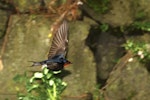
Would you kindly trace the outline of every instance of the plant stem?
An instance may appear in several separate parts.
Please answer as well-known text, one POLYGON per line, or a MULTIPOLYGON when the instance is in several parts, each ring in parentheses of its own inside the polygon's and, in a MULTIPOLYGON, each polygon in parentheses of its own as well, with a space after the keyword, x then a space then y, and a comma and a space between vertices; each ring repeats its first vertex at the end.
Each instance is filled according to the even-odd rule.
POLYGON ((48 93, 49 100, 56 100, 54 96, 52 94, 50 89, 47 89, 48 93))
POLYGON ((56 92, 57 92, 56 88, 56 84, 54 82, 53 89, 53 95, 55 99, 57 94, 56 92))

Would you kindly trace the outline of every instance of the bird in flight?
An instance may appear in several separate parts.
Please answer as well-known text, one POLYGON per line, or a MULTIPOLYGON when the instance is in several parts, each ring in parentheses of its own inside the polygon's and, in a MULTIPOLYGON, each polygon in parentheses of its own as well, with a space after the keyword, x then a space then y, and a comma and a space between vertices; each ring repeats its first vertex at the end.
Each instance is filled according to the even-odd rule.
POLYGON ((33 65, 31 66, 39 66, 46 65, 49 70, 56 71, 62 70, 64 67, 65 66, 71 64, 71 62, 67 60, 65 56, 66 56, 68 41, 68 24, 66 20, 63 20, 63 21, 60 25, 57 30, 54 34, 54 35, 51 46, 49 52, 48 56, 48 60, 46 60, 39 62, 34 62, 33 60, 33 65))

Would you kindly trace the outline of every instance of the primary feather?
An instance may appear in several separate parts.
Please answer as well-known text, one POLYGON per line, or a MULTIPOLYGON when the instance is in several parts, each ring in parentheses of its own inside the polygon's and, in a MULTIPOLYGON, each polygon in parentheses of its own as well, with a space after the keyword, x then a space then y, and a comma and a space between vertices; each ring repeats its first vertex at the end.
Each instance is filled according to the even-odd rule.
POLYGON ((49 51, 48 58, 49 59, 53 58, 54 56, 62 54, 61 55, 63 54, 65 57, 66 53, 66 49, 68 44, 67 34, 68 36, 68 25, 66 20, 64 20, 56 32, 55 34, 54 32, 54 35, 51 47, 49 51))

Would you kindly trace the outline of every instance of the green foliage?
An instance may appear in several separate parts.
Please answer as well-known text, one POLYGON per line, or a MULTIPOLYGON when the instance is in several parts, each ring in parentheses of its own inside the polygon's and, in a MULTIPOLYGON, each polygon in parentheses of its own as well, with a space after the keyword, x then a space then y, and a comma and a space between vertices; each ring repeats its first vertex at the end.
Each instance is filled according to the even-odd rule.
POLYGON ((126 50, 131 51, 137 58, 138 56, 138 58, 140 61, 145 63, 150 61, 150 52, 148 50, 150 47, 150 45, 147 44, 143 42, 139 42, 127 41, 126 44, 122 45, 124 46, 126 50))
POLYGON ((86 0, 88 4, 95 12, 104 13, 109 10, 108 6, 109 2, 109 0, 86 0))
POLYGON ((124 32, 127 31, 125 32, 129 31, 127 32, 132 31, 137 31, 138 30, 150 32, 150 22, 138 21, 134 21, 133 23, 128 26, 120 26, 120 31, 122 32, 124 32))
POLYGON ((129 40, 125 43, 127 44, 124 44, 125 49, 128 50, 132 51, 132 52, 136 53, 144 48, 145 48, 145 47, 144 43, 140 42, 139 43, 135 43, 132 41, 129 40))
POLYGON ((136 14, 135 18, 137 21, 142 20, 146 17, 146 15, 144 11, 140 11, 136 14))
POLYGON ((107 24, 102 24, 100 27, 100 29, 103 31, 101 32, 105 32, 109 29, 109 25, 107 24))
POLYGON ((27 75, 25 74, 22 76, 17 75, 14 79, 15 80, 19 82, 25 81, 26 85, 26 93, 19 93, 18 95, 18 99, 21 100, 60 100, 60 96, 64 89, 66 88, 67 84, 64 82, 59 78, 54 75, 58 73, 55 73, 49 70, 45 67, 44 67, 42 71, 43 72, 35 72, 33 76, 31 78, 27 77, 27 75))
POLYGON ((132 25, 132 27, 136 27, 134 28, 139 29, 145 31, 149 31, 150 33, 150 22, 143 22, 135 21, 132 25))
POLYGON ((104 97, 103 93, 101 92, 100 91, 100 84, 97 84, 94 90, 93 95, 93 100, 105 100, 104 97))

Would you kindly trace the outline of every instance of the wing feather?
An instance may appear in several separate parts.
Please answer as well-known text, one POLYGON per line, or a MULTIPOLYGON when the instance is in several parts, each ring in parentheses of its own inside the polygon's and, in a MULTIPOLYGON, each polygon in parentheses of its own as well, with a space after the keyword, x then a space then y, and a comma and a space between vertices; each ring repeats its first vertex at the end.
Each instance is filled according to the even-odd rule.
POLYGON ((49 51, 48 58, 49 59, 50 59, 56 55, 63 54, 65 57, 66 51, 66 50, 68 43, 68 38, 67 40, 68 36, 67 38, 68 34, 68 25, 66 20, 64 20, 61 25, 60 25, 53 38, 52 44, 49 51))

